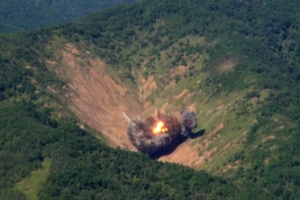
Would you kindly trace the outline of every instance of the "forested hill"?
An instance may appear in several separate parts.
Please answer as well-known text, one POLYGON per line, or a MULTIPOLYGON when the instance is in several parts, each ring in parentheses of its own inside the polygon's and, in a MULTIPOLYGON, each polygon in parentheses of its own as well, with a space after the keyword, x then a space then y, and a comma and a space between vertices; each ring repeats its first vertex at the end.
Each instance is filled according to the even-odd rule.
MULTIPOLYGON (((253 1, 217 0, 154 0, 140 2, 93 14, 79 21, 37 31, 0 35, 0 199, 199 199, 298 199, 300 180, 300 114, 300 26, 300 2, 293 0, 284 3, 278 0, 253 1), (78 118, 78 107, 71 111, 68 106, 71 99, 64 96, 71 92, 67 83, 76 80, 81 87, 93 74, 91 68, 96 59, 101 60, 119 81, 132 87, 132 92, 139 89, 139 75, 146 80, 155 80, 155 90, 142 100, 158 108, 169 103, 172 108, 181 109, 190 104, 195 105, 200 127, 206 129, 206 133, 198 139, 186 141, 194 147, 194 157, 207 172, 194 170, 182 166, 154 161, 143 155, 118 149, 112 149, 104 145, 106 141, 98 131, 87 125, 87 121, 78 118), (77 72, 82 71, 86 76, 72 80, 76 73, 63 77, 72 68, 77 72), (69 68, 67 60, 75 64, 69 68), (170 73, 177 70, 182 73, 170 73)), ((98 88, 91 93, 96 94, 98 88)))
POLYGON ((14 0, 0 0, 0 32, 10 32, 20 30, 31 30, 43 27, 48 27, 52 25, 69 21, 78 19, 91 13, 99 11, 106 8, 111 7, 118 5, 136 1, 137 0, 92 0, 88 1, 72 0, 63 1, 59 0, 49 0, 45 1, 33 0, 24 1, 14 0))

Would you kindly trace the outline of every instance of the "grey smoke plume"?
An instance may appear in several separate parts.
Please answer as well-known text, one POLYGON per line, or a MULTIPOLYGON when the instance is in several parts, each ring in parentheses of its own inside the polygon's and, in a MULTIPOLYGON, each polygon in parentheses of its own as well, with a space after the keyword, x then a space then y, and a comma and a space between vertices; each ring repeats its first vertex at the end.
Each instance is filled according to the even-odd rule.
POLYGON ((192 132, 192 128, 193 129, 197 128, 197 120, 196 116, 194 112, 186 111, 182 111, 180 112, 181 118, 182 130, 181 134, 186 137, 189 137, 192 132))
POLYGON ((180 116, 170 113, 165 113, 158 111, 155 112, 157 113, 143 120, 137 116, 136 119, 130 119, 124 112, 123 114, 128 123, 128 135, 131 142, 140 152, 150 155, 152 155, 166 151, 178 144, 178 141, 186 138, 190 136, 191 130, 197 127, 197 120, 196 116, 194 112, 186 111, 180 112, 180 116), (163 122, 165 130, 157 134, 153 134, 153 130, 159 121, 163 122))

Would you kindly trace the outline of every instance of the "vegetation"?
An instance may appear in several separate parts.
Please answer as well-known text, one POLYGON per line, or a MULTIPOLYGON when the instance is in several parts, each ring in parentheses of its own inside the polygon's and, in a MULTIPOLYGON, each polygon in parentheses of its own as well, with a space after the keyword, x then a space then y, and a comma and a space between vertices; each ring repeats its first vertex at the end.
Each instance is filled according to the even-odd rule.
POLYGON ((61 119, 46 126, 45 122, 52 121, 47 114, 43 121, 34 111, 39 108, 28 102, 11 102, 3 101, 0 106, 1 114, 1 152, 0 156, 1 160, 0 171, 1 176, 0 185, 0 199, 26 199, 25 195, 40 199, 125 199, 181 199, 185 198, 196 199, 207 196, 219 197, 228 195, 226 181, 216 177, 212 177, 203 171, 196 172, 188 168, 176 165, 159 163, 151 160, 144 155, 111 149, 102 144, 92 136, 66 119, 61 119), (48 176, 45 183, 45 177, 40 177, 44 170, 48 176), (49 169, 50 159, 52 164, 49 169))
POLYGON ((117 5, 136 1, 134 0, 102 0, 98 1, 94 0, 85 2, 86 1, 71 1, 49 0, 45 1, 35 0, 22 1, 14 0, 1 0, 0 3, 1 4, 0 11, 0 32, 10 32, 20 30, 31 30, 43 27, 52 26, 52 25, 78 19, 94 12, 97 12, 103 9, 117 5))
POLYGON ((23 193, 28 197, 33 200, 38 199, 37 196, 39 191, 42 189, 43 185, 46 181, 49 174, 51 164, 51 160, 47 158, 41 163, 42 167, 42 168, 35 170, 37 171, 32 171, 29 177, 17 183, 15 189, 22 192, 23 193))
MULTIPOLYGON (((51 159, 50 173, 37 194, 38 199, 197 199, 201 198, 214 199, 297 199, 299 195, 300 170, 299 141, 300 132, 299 121, 300 96, 299 79, 300 38, 299 21, 299 2, 292 0, 283 4, 279 0, 249 1, 173 0, 153 0, 107 10, 92 15, 80 21, 30 33, 22 33, 0 36, 0 59, 0 135, 0 199, 27 199, 16 184, 22 181, 33 181, 30 174, 40 169, 44 160, 51 159), (174 81, 178 84, 178 89, 187 88, 197 94, 193 98, 198 103, 204 100, 203 94, 210 98, 208 105, 216 105, 215 101, 222 99, 227 113, 226 118, 227 128, 219 133, 228 141, 240 137, 238 147, 218 161, 211 171, 216 172, 221 165, 238 165, 236 170, 231 169, 224 173, 222 178, 176 165, 155 162, 140 154, 111 149, 92 137, 90 133, 77 127, 77 119, 66 109, 64 118, 58 119, 54 113, 64 105, 57 97, 49 95, 45 88, 50 85, 59 91, 64 82, 60 81, 47 68, 44 63, 46 59, 55 57, 56 45, 68 41, 100 57, 116 71, 122 70, 120 77, 134 85, 136 80, 132 73, 140 70, 142 65, 146 65, 145 76, 154 76, 160 89, 174 81), (179 65, 187 67, 186 73, 168 77, 169 69, 179 65), (248 131, 244 139, 238 134, 244 131, 248 131), (238 93, 239 97, 232 97, 232 93, 238 93), (160 79, 159 75, 164 75, 165 79, 160 79), (195 84, 198 79, 201 83, 195 84)), ((223 116, 217 110, 204 125, 211 126, 223 116)), ((148 100, 154 100, 153 96, 149 95, 148 100)), ((167 95, 172 97, 173 90, 167 95)))

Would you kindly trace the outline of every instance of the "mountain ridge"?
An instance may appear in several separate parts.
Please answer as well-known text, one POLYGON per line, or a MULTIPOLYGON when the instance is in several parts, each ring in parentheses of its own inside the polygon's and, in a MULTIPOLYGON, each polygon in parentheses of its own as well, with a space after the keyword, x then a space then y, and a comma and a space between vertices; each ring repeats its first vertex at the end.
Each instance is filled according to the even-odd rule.
POLYGON ((69 21, 73 21, 95 12, 111 7, 122 4, 134 2, 134 0, 125 0, 105 1, 107 0, 85 2, 79 1, 63 1, 63 2, 55 0, 43 1, 30 0, 28 1, 20 1, 10 0, 12 1, 1 0, 0 17, 1 21, 0 26, 0 32, 11 32, 25 30, 33 30, 39 28, 45 27, 49 27, 58 24, 65 23, 69 21))

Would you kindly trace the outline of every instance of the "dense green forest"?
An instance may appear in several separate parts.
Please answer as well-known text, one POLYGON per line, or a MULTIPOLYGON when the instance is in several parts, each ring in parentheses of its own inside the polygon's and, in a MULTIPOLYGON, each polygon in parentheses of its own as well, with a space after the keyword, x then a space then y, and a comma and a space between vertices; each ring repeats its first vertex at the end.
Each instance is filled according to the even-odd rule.
POLYGON ((14 184, 24 177, 29 175, 30 171, 38 169, 45 159, 51 159, 51 166, 48 178, 42 189, 36 192, 39 199, 161 199, 197 199, 208 196, 227 197, 231 184, 227 185, 224 179, 209 176, 206 172, 197 172, 185 167, 155 162, 145 156, 109 148, 102 144, 92 136, 75 125, 73 121, 65 120, 54 121, 48 116, 50 112, 42 109, 38 106, 26 101, 14 102, 3 101, 1 105, 1 125, 1 151, 0 155, 1 159, 0 170, 1 177, 0 186, 0 199, 27 199, 23 194, 14 189, 14 184))
POLYGON ((33 0, 26 1, 10 0, 0 0, 0 32, 10 32, 20 30, 31 30, 43 27, 48 27, 52 25, 69 21, 78 19, 91 13, 99 11, 103 9, 126 3, 133 2, 136 0, 111 0, 77 1, 71 1, 49 0, 45 1, 33 0))
POLYGON ((161 0, 159 1, 145 1, 97 13, 75 23, 70 23, 29 33, 19 33, 1 36, 0 51, 0 98, 1 102, 0 123, 0 161, 0 199, 26 199, 25 195, 14 189, 16 183, 29 175, 31 171, 39 169, 46 159, 51 159, 51 164, 48 177, 36 194, 39 199, 204 199, 298 199, 299 194, 300 174, 299 140, 300 78, 299 60, 300 56, 300 12, 299 2, 294 0, 282 4, 280 0, 250 1, 225 0, 221 1, 176 0, 172 1, 161 0), (70 113, 61 119, 56 118, 57 105, 52 102, 62 102, 42 89, 49 85, 58 88, 63 85, 45 65, 43 60, 53 57, 54 53, 46 48, 55 38, 74 43, 79 47, 88 49, 95 55, 99 56, 113 68, 124 70, 123 78, 135 84, 130 70, 138 68, 143 60, 136 59, 136 55, 152 58, 147 73, 155 75, 158 71, 154 65, 160 59, 162 52, 171 48, 178 42, 179 46, 169 58, 170 63, 158 66, 160 70, 165 70, 174 64, 190 62, 194 53, 205 52, 208 56, 202 69, 191 68, 190 78, 205 73, 210 73, 198 88, 218 99, 222 93, 237 92, 243 90, 248 91, 244 97, 245 103, 236 115, 237 118, 253 114, 256 120, 243 143, 243 149, 236 152, 227 162, 239 161, 239 167, 231 176, 217 177, 181 166, 156 162, 142 155, 109 148, 92 137, 90 132, 82 130, 76 126, 76 118, 70 113), (233 57, 240 61, 233 71, 217 75, 214 68, 221 59, 233 57), (199 45, 180 41, 187 36, 204 36, 207 45, 199 45), (261 96, 261 91, 269 91, 263 102, 259 100, 254 106, 250 104, 250 100, 261 96), (262 143, 261 139, 271 134, 275 138, 262 143), (35 66, 35 71, 24 66, 35 66), (285 128, 277 128, 283 124, 285 128))

